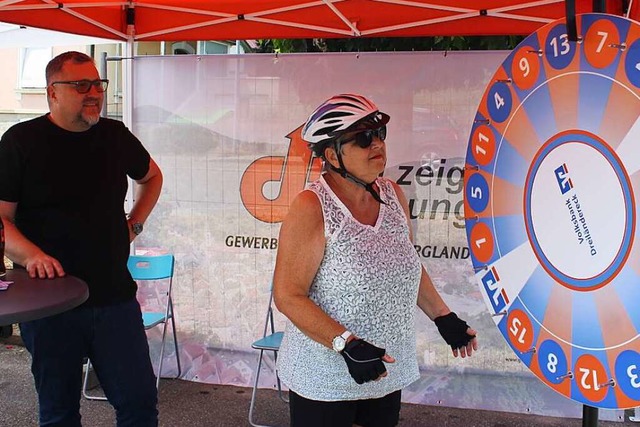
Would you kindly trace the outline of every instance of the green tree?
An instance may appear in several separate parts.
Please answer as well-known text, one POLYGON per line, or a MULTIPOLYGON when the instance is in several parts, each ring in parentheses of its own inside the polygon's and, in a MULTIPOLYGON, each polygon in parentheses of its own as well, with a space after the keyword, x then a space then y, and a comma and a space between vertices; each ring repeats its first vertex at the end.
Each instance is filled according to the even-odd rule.
POLYGON ((278 52, 282 53, 305 52, 355 52, 378 51, 431 51, 436 50, 440 51, 451 50, 510 50, 523 40, 523 36, 438 36, 434 37, 404 38, 356 38, 334 39, 266 39, 258 40, 258 46, 254 52, 269 53, 278 52))

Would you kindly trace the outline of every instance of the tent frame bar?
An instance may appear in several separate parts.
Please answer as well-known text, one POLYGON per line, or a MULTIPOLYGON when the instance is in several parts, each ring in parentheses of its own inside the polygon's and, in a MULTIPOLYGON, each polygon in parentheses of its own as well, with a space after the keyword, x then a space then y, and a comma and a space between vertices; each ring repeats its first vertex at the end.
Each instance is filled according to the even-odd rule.
MULTIPOLYGON (((381 27, 358 28, 358 23, 341 9, 342 4, 347 4, 350 0, 313 0, 298 4, 237 14, 215 10, 206 10, 199 8, 164 5, 151 1, 108 1, 73 3, 62 3, 46 0, 39 4, 22 4, 25 0, 0 0, 0 12, 57 9, 110 34, 115 38, 128 42, 131 38, 136 41, 162 38, 177 33, 229 24, 238 21, 248 21, 287 28, 303 29, 318 33, 326 33, 328 37, 359 37, 386 34, 413 28, 459 21, 482 16, 527 22, 545 24, 552 22, 556 18, 547 18, 526 10, 551 5, 563 4, 565 0, 532 0, 521 3, 487 9, 459 7, 454 5, 443 5, 413 0, 369 0, 372 2, 427 10, 442 11, 446 15, 413 22, 409 21, 381 27), (191 15, 194 19, 190 23, 143 33, 111 27, 82 13, 79 9, 96 7, 121 8, 126 13, 139 8, 145 8, 191 15), (344 26, 338 25, 334 27, 281 19, 277 15, 314 8, 328 9, 344 26), (203 22, 192 22, 199 17, 207 20, 203 22)), ((594 5, 604 0, 592 0, 594 5)))

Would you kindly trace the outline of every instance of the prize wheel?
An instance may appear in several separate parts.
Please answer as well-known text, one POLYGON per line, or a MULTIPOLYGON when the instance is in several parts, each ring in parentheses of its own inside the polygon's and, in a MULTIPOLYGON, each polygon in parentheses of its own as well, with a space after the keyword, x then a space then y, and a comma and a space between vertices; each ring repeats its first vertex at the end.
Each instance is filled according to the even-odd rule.
POLYGON ((584 404, 600 408, 619 409, 640 406, 640 248, 634 243, 637 231, 635 199, 640 183, 640 23, 604 14, 577 15, 578 42, 569 41, 565 20, 554 21, 527 37, 504 61, 487 86, 474 120, 467 151, 464 186, 466 228, 472 262, 481 291, 494 321, 514 352, 540 380, 563 395, 584 404))

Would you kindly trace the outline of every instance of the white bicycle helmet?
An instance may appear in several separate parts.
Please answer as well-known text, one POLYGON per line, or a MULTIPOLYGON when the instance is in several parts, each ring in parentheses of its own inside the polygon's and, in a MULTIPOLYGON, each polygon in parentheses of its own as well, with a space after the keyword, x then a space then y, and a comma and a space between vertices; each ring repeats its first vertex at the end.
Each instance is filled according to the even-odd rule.
POLYGON ((360 124, 367 124, 362 128, 377 128, 386 124, 389 120, 389 115, 380 112, 377 106, 371 101, 361 95, 351 94, 340 94, 330 98, 319 106, 309 117, 302 130, 302 138, 311 145, 329 141, 360 124))
POLYGON ((331 97, 323 103, 310 115, 301 132, 302 139, 308 143, 310 149, 319 157, 324 158, 324 148, 333 143, 339 164, 339 168, 329 163, 328 166, 343 177, 363 187, 380 203, 384 203, 373 185, 375 181, 368 183, 363 181, 347 171, 342 158, 339 139, 344 133, 355 130, 380 129, 388 123, 390 116, 381 112, 375 104, 363 96, 354 94, 342 94, 331 97))

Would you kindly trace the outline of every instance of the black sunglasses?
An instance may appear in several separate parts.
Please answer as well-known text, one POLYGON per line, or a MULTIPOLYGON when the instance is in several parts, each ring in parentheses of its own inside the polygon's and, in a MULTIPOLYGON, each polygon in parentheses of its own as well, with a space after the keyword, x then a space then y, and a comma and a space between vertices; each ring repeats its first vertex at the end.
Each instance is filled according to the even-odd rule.
POLYGON ((339 144, 343 144, 354 141, 361 148, 368 148, 373 142, 373 138, 376 137, 380 139, 381 141, 385 141, 387 134, 387 128, 385 124, 379 128, 375 129, 371 129, 362 131, 355 134, 351 134, 348 138, 343 140, 338 139, 339 144))
POLYGON ((102 79, 90 80, 84 79, 77 81, 60 81, 52 82, 51 85, 62 84, 75 86, 76 91, 80 94, 84 94, 88 93, 91 89, 91 87, 96 87, 97 92, 101 93, 106 91, 108 86, 109 80, 107 79, 102 79))

